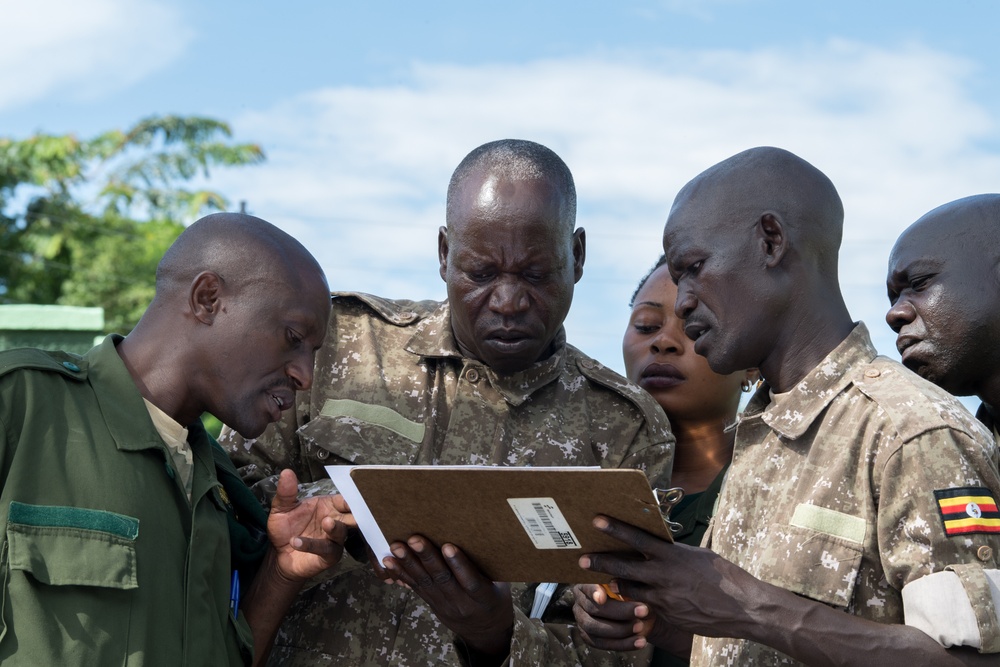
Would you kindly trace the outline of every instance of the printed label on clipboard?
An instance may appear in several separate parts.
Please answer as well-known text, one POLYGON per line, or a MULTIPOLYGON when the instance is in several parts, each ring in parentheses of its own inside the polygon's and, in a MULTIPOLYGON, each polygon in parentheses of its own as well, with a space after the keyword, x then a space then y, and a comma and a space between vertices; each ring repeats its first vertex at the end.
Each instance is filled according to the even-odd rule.
POLYGON ((555 502, 552 498, 507 498, 508 502, 527 534, 537 549, 580 549, 580 544, 555 502))

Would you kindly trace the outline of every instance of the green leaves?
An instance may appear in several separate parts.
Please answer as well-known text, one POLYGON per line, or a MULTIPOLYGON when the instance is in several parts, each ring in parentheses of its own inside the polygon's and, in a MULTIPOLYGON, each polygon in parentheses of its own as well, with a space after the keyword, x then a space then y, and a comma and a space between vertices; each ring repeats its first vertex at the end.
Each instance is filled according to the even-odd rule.
POLYGON ((74 135, 38 135, 21 140, 0 137, 0 303, 55 303, 104 307, 108 330, 128 333, 154 294, 155 267, 164 251, 188 223, 209 212, 230 206, 223 194, 190 185, 209 178, 214 168, 254 165, 266 158, 257 144, 231 142, 231 128, 224 122, 209 118, 168 115, 145 118, 127 130, 112 130, 82 141, 74 135))

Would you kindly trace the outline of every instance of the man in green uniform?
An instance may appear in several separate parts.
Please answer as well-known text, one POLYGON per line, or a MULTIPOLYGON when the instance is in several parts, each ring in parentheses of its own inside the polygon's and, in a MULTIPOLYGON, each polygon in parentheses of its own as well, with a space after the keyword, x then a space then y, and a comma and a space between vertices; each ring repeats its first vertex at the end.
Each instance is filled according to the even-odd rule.
POLYGON ((996 664, 1000 645, 1000 514, 997 510, 1000 482, 993 462, 996 446, 983 427, 949 394, 874 350, 865 326, 852 320, 841 295, 838 278, 838 253, 843 227, 843 205, 831 181, 812 165, 785 150, 764 147, 748 150, 711 167, 681 189, 668 216, 663 241, 670 273, 677 285, 676 313, 685 320, 685 332, 716 373, 757 366, 764 381, 736 423, 733 460, 705 541, 710 550, 668 543, 613 519, 598 518, 597 526, 644 553, 649 560, 627 560, 607 554, 584 556, 582 566, 616 576, 620 593, 633 601, 599 605, 600 594, 577 596, 579 625, 598 645, 615 649, 652 642, 680 654, 691 649, 691 665, 996 664), (601 618, 624 612, 616 637, 601 618))
POLYGON ((338 561, 347 529, 335 519, 340 505, 336 498, 297 503, 295 475, 285 472, 269 518, 242 485, 227 458, 200 425, 200 414, 210 412, 249 436, 257 435, 293 403, 295 391, 311 386, 313 355, 324 337, 329 309, 326 280, 312 256, 294 239, 261 219, 218 213, 192 224, 167 251, 157 269, 156 296, 136 328, 125 338, 113 335, 84 356, 28 349, 0 352, 0 567, 3 573, 3 606, 0 621, 0 661, 5 665, 242 665, 264 656, 280 618, 304 580, 338 561))
POLYGON ((961 199, 941 206, 927 213, 902 233, 890 254, 887 284, 890 306, 885 320, 897 335, 897 346, 905 366, 955 395, 977 395, 983 402, 976 415, 1000 441, 1000 279, 1000 194, 982 194, 961 199))
MULTIPOLYGON (((314 387, 297 398, 297 409, 255 441, 235 436, 221 439, 249 481, 268 486, 267 477, 288 466, 306 480, 325 480, 324 466, 335 464, 479 464, 512 466, 589 465, 642 468, 655 486, 668 481, 674 440, 661 409, 647 394, 565 342, 563 324, 584 265, 585 234, 575 227, 576 193, 568 167, 550 150, 533 142, 505 140, 478 147, 458 166, 448 189, 447 224, 439 233, 440 272, 449 289, 447 302, 394 301, 361 294, 335 294, 327 342, 317 355, 314 387)), ((384 665, 393 667, 459 664, 461 657, 499 662, 508 655, 535 664, 526 646, 549 640, 543 624, 529 617, 533 588, 488 582, 476 571, 481 596, 460 587, 449 569, 462 555, 417 541, 410 543, 444 570, 437 586, 406 587, 387 585, 374 573, 365 556, 344 559, 334 576, 301 594, 280 631, 272 661, 284 665, 384 665)), ((403 547, 402 562, 413 564, 418 558, 403 547)))

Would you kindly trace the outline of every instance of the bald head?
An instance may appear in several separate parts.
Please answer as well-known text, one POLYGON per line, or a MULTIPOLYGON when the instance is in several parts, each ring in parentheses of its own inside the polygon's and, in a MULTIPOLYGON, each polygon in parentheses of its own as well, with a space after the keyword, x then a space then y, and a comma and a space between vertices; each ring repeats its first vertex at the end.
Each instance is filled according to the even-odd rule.
POLYGON ((993 408, 1000 407, 1000 237, 1000 194, 984 194, 953 201, 928 212, 903 232, 890 253, 886 285, 890 306, 885 320, 897 334, 897 348, 905 365, 932 382, 957 395, 975 394, 993 408))
POLYGON ((545 181, 549 183, 561 206, 559 217, 571 233, 575 225, 576 207, 576 194, 574 180, 568 167, 558 155, 543 145, 528 140, 505 139, 484 144, 471 151, 462 161, 453 174, 449 184, 447 196, 446 221, 449 227, 462 218, 457 211, 472 190, 479 190, 483 182, 500 182, 545 181))
POLYGON ((711 203, 719 215, 715 219, 724 224, 735 227, 748 226, 767 212, 773 212, 782 222, 801 250, 806 251, 826 275, 836 277, 838 256, 843 231, 844 211, 841 199, 830 179, 813 165, 789 151, 773 147, 757 147, 739 153, 707 169, 683 187, 676 198, 671 212, 681 207, 711 203))
POLYGON ((831 181, 814 166, 786 150, 762 146, 739 153, 700 173, 678 193, 665 226, 663 241, 669 269, 679 289, 674 311, 686 322, 685 332, 696 341, 695 350, 706 357, 715 373, 726 374, 748 367, 759 367, 764 378, 779 392, 797 382, 850 333, 854 323, 844 303, 838 280, 838 255, 843 229, 843 205, 831 181))
POLYGON ((183 232, 165 254, 157 269, 155 298, 134 330, 118 346, 118 351, 143 396, 184 426, 208 411, 246 437, 255 437, 294 405, 294 392, 311 386, 314 354, 324 339, 330 308, 330 293, 324 274, 315 259, 298 241, 266 221, 247 215, 220 212, 198 220, 183 232))
POLYGON ((279 276, 294 285, 323 273, 317 261, 298 241, 274 225, 254 216, 235 213, 217 213, 203 217, 188 227, 169 248, 158 265, 156 275, 157 298, 168 298, 177 293, 185 295, 193 279, 202 271, 211 271, 218 274, 231 290, 264 289, 269 283, 273 285, 279 276))
POLYGON ((905 230, 897 241, 896 245, 911 245, 919 247, 925 252, 947 252, 952 255, 959 256, 971 254, 995 263, 1000 259, 1000 194, 983 194, 967 197, 941 205, 927 213, 905 230))

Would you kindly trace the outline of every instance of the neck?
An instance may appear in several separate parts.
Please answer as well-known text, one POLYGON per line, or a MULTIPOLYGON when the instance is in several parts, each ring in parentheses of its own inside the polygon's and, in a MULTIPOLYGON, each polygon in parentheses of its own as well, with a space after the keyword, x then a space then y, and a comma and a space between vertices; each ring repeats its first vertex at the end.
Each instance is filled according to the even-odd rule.
POLYGON ((134 330, 118 344, 117 351, 140 394, 177 422, 186 426, 199 417, 202 411, 191 407, 189 394, 182 382, 183 373, 179 372, 180 360, 175 360, 173 353, 179 347, 183 347, 183 342, 178 340, 166 341, 150 335, 148 329, 141 320, 134 330))
POLYGON ((783 328, 779 334, 778 339, 767 359, 759 367, 762 375, 776 393, 785 393, 797 384, 827 356, 846 339, 855 325, 842 301, 840 307, 828 308, 821 312, 808 315, 783 328))
POLYGON ((690 422, 671 420, 672 429, 676 438, 676 445, 672 479, 672 486, 679 486, 689 494, 704 491, 712 482, 722 469, 732 458, 735 433, 723 431, 727 424, 724 418, 690 422))

